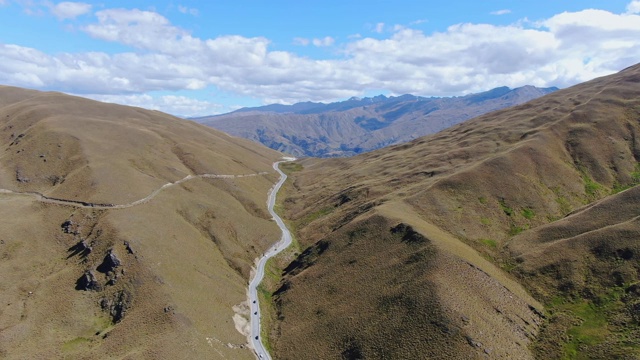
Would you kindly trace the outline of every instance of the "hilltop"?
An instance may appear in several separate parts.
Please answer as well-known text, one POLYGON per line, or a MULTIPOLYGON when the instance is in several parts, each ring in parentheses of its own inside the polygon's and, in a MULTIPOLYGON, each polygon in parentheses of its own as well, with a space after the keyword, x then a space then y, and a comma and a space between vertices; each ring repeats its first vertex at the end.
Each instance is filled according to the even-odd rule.
POLYGON ((238 359, 253 359, 246 337, 236 330, 244 325, 240 315, 253 260, 280 236, 266 209, 267 192, 278 177, 270 166, 281 154, 244 139, 235 138, 199 124, 154 111, 93 101, 68 95, 2 86, 0 90, 0 189, 0 259, 0 299, 4 304, 0 316, 0 356, 4 359, 44 358, 203 358, 213 356, 238 359))
POLYGON ((285 213, 302 248, 292 261, 282 260, 283 277, 274 290, 277 323, 271 328, 276 356, 284 359, 297 358, 309 347, 324 358, 521 358, 636 358, 640 356, 637 309, 640 302, 637 256, 640 252, 637 199, 640 167, 640 64, 610 76, 600 78, 509 108, 483 115, 430 136, 353 157, 338 159, 304 159, 291 169, 293 182, 286 190, 285 213))
POLYGON ((196 119, 197 121, 237 136, 259 142, 271 148, 298 156, 324 157, 349 156, 377 149, 385 146, 407 142, 421 136, 434 133, 471 118, 488 112, 523 103, 557 90, 557 88, 538 88, 531 86, 516 88, 501 87, 480 93, 457 97, 430 98, 408 95, 387 97, 383 95, 367 98, 352 98, 348 100, 329 104, 308 102, 299 103, 292 105, 280 105, 276 104, 252 108, 245 108, 226 114, 196 119))

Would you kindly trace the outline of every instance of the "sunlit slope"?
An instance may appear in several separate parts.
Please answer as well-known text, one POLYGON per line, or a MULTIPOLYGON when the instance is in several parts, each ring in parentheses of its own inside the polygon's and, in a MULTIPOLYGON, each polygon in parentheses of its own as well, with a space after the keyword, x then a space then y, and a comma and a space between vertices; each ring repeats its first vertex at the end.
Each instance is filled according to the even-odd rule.
POLYGON ((69 198, 78 197, 86 201, 124 203, 141 198, 166 182, 178 180, 189 174, 200 173, 235 174, 268 171, 266 164, 275 153, 248 141, 236 138, 189 121, 180 121, 176 118, 160 112, 103 103, 56 93, 39 93, 8 87, 0 87, 0 97, 12 99, 17 95, 4 95, 18 92, 26 95, 19 101, 12 101, 2 107, 2 128, 7 148, 2 158, 3 168, 3 185, 13 184, 25 190, 48 191, 47 195, 69 198), (117 186, 123 178, 130 184, 125 192, 117 186))
POLYGON ((538 347, 541 357, 557 357, 561 354, 574 351, 586 354, 595 359, 622 358, 634 359, 640 357, 640 311, 640 285, 638 281, 640 245, 640 187, 636 186, 578 210, 563 219, 533 229, 513 238, 508 244, 507 249, 518 265, 513 271, 538 298, 554 304, 554 313, 538 347), (558 344, 554 336, 566 340, 567 344, 558 344), (580 318, 580 322, 571 321, 576 315, 580 318))
POLYGON ((198 124, 153 111, 102 103, 56 93, 45 93, 0 86, 0 136, 3 146, 0 158, 0 187, 13 192, 0 194, 1 230, 0 297, 6 305, 0 313, 0 358, 229 358, 253 358, 245 337, 235 329, 233 307, 244 301, 252 263, 280 234, 266 211, 267 193, 277 176, 270 166, 281 154, 245 140, 237 139, 198 124), (166 187, 146 202, 136 203, 168 183, 201 174, 222 175, 252 175, 244 177, 190 178, 178 185, 166 187), (77 202, 67 204, 41 202, 35 193, 51 198, 77 202), (137 204, 120 210, 109 206, 137 204))
MULTIPOLYGON (((538 333, 542 325, 551 321, 525 292, 533 292, 537 300, 555 309, 557 304, 550 301, 551 295, 582 297, 580 291, 564 292, 543 274, 536 286, 520 277, 529 270, 521 270, 520 266, 535 266, 530 258, 542 253, 541 247, 522 239, 517 243, 523 256, 517 258, 503 249, 510 238, 521 233, 525 240, 527 231, 560 219, 572 211, 638 183, 638 161, 640 157, 640 66, 636 65, 618 73, 559 91, 519 106, 484 115, 431 136, 347 159, 309 160, 300 162, 304 169, 293 174, 294 182, 285 203, 288 218, 297 228, 299 241, 305 246, 318 246, 318 241, 328 242, 327 250, 312 260, 313 265, 298 273, 286 273, 283 284, 290 283, 279 295, 283 319, 276 330, 285 335, 297 318, 287 309, 302 301, 310 301, 309 294, 329 284, 347 293, 327 296, 327 306, 347 309, 358 324, 367 323, 357 310, 358 306, 375 306, 376 296, 392 288, 407 294, 427 279, 437 279, 443 286, 426 292, 439 309, 468 309, 463 312, 466 319, 486 313, 487 308, 495 308, 501 319, 498 323, 486 318, 476 318, 476 327, 465 326, 458 313, 440 312, 457 329, 439 343, 421 344, 427 349, 438 348, 455 339, 476 339, 487 332, 482 326, 493 329, 505 342, 489 350, 497 359, 515 344, 524 345, 518 358, 554 356, 589 352, 589 345, 578 345, 548 332, 538 333), (328 269, 328 263, 362 248, 346 248, 333 256, 330 249, 338 247, 352 227, 370 229, 372 224, 362 225, 361 219, 369 217, 375 212, 385 219, 375 221, 384 225, 363 238, 364 244, 382 241, 389 246, 399 246, 384 240, 400 222, 429 239, 435 255, 424 259, 423 266, 437 269, 445 257, 475 265, 467 267, 443 266, 437 276, 427 274, 390 282, 381 276, 367 276, 367 293, 353 294, 347 277, 336 275, 313 279, 310 274, 328 269), (528 308, 530 312, 528 342, 512 338, 510 315, 526 313, 528 308), (489 299, 480 294, 497 293, 487 285, 495 281, 517 296, 489 299), (490 282, 473 281, 476 288, 455 286, 463 279, 472 279, 479 274, 487 274, 490 282), (472 258, 482 258, 489 261, 473 263, 472 258), (357 305, 348 304, 347 299, 356 299, 357 305), (505 305, 515 310, 502 311, 505 305)), ((382 268, 398 276, 413 267, 402 264, 404 258, 380 247, 368 254, 376 260, 363 267, 352 269, 354 279, 382 268)), ((371 344, 392 341, 372 333, 361 332, 356 325, 344 333, 359 339, 364 357, 376 356, 371 344)), ((440 355, 461 358, 486 355, 487 343, 480 347, 466 340, 459 353, 440 355)), ((281 354, 292 357, 296 354, 293 344, 302 340, 283 335, 278 344, 281 354)), ((554 244, 554 258, 562 263, 563 254, 570 252, 572 240, 554 244)), ((323 325, 332 328, 341 321, 337 317, 317 317, 307 328, 323 325)), ((413 318, 403 326, 412 333, 429 322, 429 315, 420 320, 413 318)), ((345 344, 333 339, 333 354, 345 350, 345 344)), ((308 255, 303 252, 297 261, 309 264, 308 255)), ((637 282, 637 274, 624 280, 625 284, 637 282)), ((578 313, 569 309, 569 318, 578 321, 578 313)), ((612 337, 608 341, 615 344, 622 337, 612 337)), ((598 289, 598 294, 607 293, 605 286, 598 289)), ((611 355, 612 345, 602 352, 611 355)), ((400 350, 391 357, 403 358, 400 350)), ((408 251, 417 254, 422 250, 416 248, 408 251)), ((614 244, 617 236, 608 236, 614 244)), ((604 323, 615 321, 609 316, 604 323)))
MULTIPOLYGON (((304 191, 306 202, 324 206, 364 204, 389 199, 402 198, 424 210, 424 215, 437 222, 441 212, 458 209, 459 203, 465 202, 465 209, 456 213, 458 217, 441 223, 453 232, 462 233, 464 229, 453 229, 461 221, 474 229, 470 237, 503 236, 513 222, 524 225, 525 219, 517 214, 523 207, 534 207, 556 217, 562 216, 585 203, 608 194, 610 189, 631 184, 636 158, 640 158, 640 146, 637 140, 640 105, 639 70, 637 66, 617 74, 556 92, 526 104, 480 117, 442 132, 402 145, 391 147, 352 158, 307 162, 304 173, 297 177, 297 184, 312 191, 304 191), (477 220, 478 210, 500 221, 488 227, 477 220), (505 216, 501 204, 519 206, 514 217, 505 216)), ((302 216, 314 209, 302 210, 292 206, 292 211, 302 216)), ((547 222, 544 216, 533 216, 533 222, 547 222)), ((340 211, 331 212, 339 217, 340 211)))

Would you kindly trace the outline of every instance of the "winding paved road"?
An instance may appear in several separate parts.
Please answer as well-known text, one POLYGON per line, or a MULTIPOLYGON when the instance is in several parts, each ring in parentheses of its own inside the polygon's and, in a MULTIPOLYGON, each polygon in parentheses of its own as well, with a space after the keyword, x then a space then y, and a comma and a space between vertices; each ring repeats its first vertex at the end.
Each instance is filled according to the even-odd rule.
POLYGON ((292 241, 291 234, 280 217, 275 213, 274 208, 277 193, 286 180, 287 176, 279 168, 279 163, 296 160, 294 158, 283 158, 286 160, 275 162, 272 167, 281 175, 280 179, 272 189, 269 194, 267 203, 269 212, 282 231, 282 235, 281 239, 264 253, 263 257, 259 260, 255 274, 249 285, 249 295, 251 314, 250 318, 251 328, 251 339, 255 352, 259 359, 271 359, 271 356, 263 344, 260 333, 261 328, 260 319, 260 310, 257 289, 263 278, 266 263, 268 259, 276 255, 290 245, 292 241))
MULTIPOLYGON (((249 285, 249 293, 251 313, 251 340, 258 359, 271 359, 270 355, 262 343, 260 336, 260 312, 258 299, 257 288, 264 276, 264 271, 267 260, 280 252, 290 245, 292 241, 291 234, 280 217, 275 213, 274 208, 277 193, 285 181, 287 177, 278 167, 280 163, 297 160, 294 158, 285 157, 282 161, 275 162, 272 167, 281 175, 280 179, 270 191, 267 202, 268 210, 282 231, 282 238, 264 253, 263 257, 259 260, 254 277, 249 285)), ((268 174, 265 172, 250 174, 238 175, 203 174, 199 175, 189 175, 184 178, 174 182, 165 184, 144 198, 125 204, 94 203, 74 200, 69 200, 50 197, 37 192, 18 192, 0 188, 0 194, 30 196, 42 202, 85 208, 104 209, 123 209, 146 203, 151 200, 162 191, 168 188, 196 178, 239 178, 263 175, 268 174)))

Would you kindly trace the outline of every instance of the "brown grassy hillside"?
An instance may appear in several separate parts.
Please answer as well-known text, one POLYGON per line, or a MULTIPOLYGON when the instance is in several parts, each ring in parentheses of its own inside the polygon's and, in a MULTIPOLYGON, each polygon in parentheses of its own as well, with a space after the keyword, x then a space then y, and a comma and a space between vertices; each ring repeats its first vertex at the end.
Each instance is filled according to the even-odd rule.
POLYGON ((640 266, 638 259, 640 252, 640 223, 639 219, 640 187, 636 186, 618 194, 606 198, 576 211, 563 219, 537 228, 515 237, 509 242, 507 248, 518 264, 514 271, 537 297, 552 305, 551 318, 537 347, 540 357, 558 357, 563 353, 582 354, 592 359, 637 359, 640 355, 640 284, 638 277, 640 266), (553 339, 559 336, 568 342, 562 347, 553 339))
POLYGON ((57 93, 46 93, 0 86, 0 188, 7 190, 0 193, 0 281, 0 357, 11 359, 38 358, 126 358, 135 359, 218 358, 227 359, 254 358, 246 344, 246 338, 235 329, 233 307, 246 300, 246 288, 253 259, 279 237, 278 229, 268 216, 265 205, 267 193, 277 176, 270 166, 281 154, 245 140, 237 139, 198 124, 153 111, 96 102, 57 93), (239 178, 193 178, 160 191, 148 201, 124 208, 112 208, 108 206, 129 204, 146 197, 168 183, 199 174, 258 175, 239 178))
MULTIPOLYGON (((480 347, 469 341, 455 356, 444 352, 433 356, 466 358, 480 354, 491 344, 489 358, 528 358, 552 353, 558 356, 583 356, 602 341, 603 337, 587 338, 578 328, 572 337, 558 337, 550 325, 556 318, 550 315, 562 302, 567 321, 578 324, 581 320, 580 304, 592 302, 594 297, 581 291, 582 283, 573 281, 578 288, 566 293, 552 278, 557 272, 539 271, 545 262, 531 260, 542 253, 538 240, 517 240, 539 227, 561 219, 572 211, 638 183, 637 166, 640 155, 640 69, 638 65, 615 74, 562 90, 521 105, 482 116, 431 136, 348 159, 308 160, 300 162, 305 169, 293 175, 294 181, 285 202, 287 216, 297 229, 298 241, 305 247, 327 242, 327 250, 310 261, 304 251, 297 261, 313 263, 305 271, 285 273, 286 290, 278 293, 282 319, 273 332, 282 334, 275 352, 285 358, 300 356, 294 345, 303 340, 291 334, 302 319, 308 322, 305 344, 337 357, 346 348, 337 338, 358 338, 363 358, 377 358, 373 345, 390 341, 380 331, 365 331, 360 326, 344 327, 342 316, 316 317, 294 309, 302 303, 310 304, 318 301, 320 288, 331 286, 339 291, 322 299, 326 306, 352 313, 350 321, 361 325, 370 322, 362 308, 368 309, 376 303, 376 294, 384 294, 392 285, 402 294, 414 294, 416 289, 432 289, 424 281, 437 279, 442 285, 426 292, 434 309, 450 309, 442 312, 456 330, 439 340, 421 342, 421 349, 443 349, 460 335, 474 339, 486 336, 480 347), (398 223, 408 224, 436 248, 435 254, 420 261, 426 273, 391 282, 387 281, 411 269, 395 251, 384 251, 372 245, 384 240, 398 223), (382 215, 381 227, 365 236, 361 243, 371 243, 374 250, 366 256, 376 258, 360 268, 352 268, 353 276, 320 275, 341 257, 362 258, 361 249, 340 247, 351 228, 373 214, 382 215), (525 319, 530 326, 524 339, 518 338, 512 328, 518 318, 525 319), (496 294, 491 284, 500 284, 510 292, 510 296, 491 298, 485 294, 496 294), (366 293, 359 292, 350 279, 359 279, 368 273, 366 293), (527 289, 550 310, 544 319, 537 313, 543 309, 525 293, 527 289), (472 264, 466 268, 446 265, 443 259, 472 264), (323 327, 342 330, 330 336, 320 331, 323 327), (502 251, 512 237, 523 233, 510 244, 511 251, 502 251), (462 316, 475 326, 467 327, 459 322, 462 316), (486 337, 488 333, 499 334, 500 342, 486 337), (475 276, 486 276, 487 281, 471 281, 475 276), (330 252, 333 247, 341 249, 340 254, 330 252), (391 275, 377 275, 379 271, 389 271, 391 275), (545 330, 539 335, 538 320, 545 330), (500 315, 493 321, 487 314, 500 315)), ((621 230, 605 221, 600 226, 612 243, 610 255, 624 260, 624 255, 611 255, 624 247, 640 234, 632 227, 626 227, 626 241, 614 234, 621 230)), ((421 328, 431 338, 437 331, 426 327, 438 314, 412 317, 404 331, 411 332, 421 328)), ((611 282, 593 274, 595 297, 609 294, 611 282)), ((573 240, 554 242, 556 259, 561 262, 572 249, 573 240)), ((597 274, 608 271, 588 256, 576 259, 575 269, 598 268, 597 274)), ((628 286, 638 281, 638 274, 627 266, 619 286, 628 286)), ((610 344, 627 340, 628 327, 624 327, 607 340, 610 344)), ((627 208, 616 208, 617 214, 638 214, 637 203, 629 202, 627 208)), ((612 323, 620 313, 617 307, 600 322, 605 326, 612 323)), ((627 354, 638 350, 638 343, 626 341, 627 354)), ((597 348, 604 354, 614 356, 612 345, 597 348)), ((392 309, 389 316, 402 314, 392 309)), ((397 351, 391 358, 403 358, 397 351)), ((405 350, 415 345, 401 345, 405 350)))

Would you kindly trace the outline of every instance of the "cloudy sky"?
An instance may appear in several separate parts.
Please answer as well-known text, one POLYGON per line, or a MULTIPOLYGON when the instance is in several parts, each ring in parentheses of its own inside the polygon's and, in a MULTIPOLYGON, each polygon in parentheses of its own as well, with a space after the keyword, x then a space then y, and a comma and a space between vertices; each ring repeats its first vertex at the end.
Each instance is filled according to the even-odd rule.
POLYGON ((0 0, 0 84, 64 92, 101 100, 156 109, 182 116, 195 116, 227 112, 244 106, 305 101, 339 101, 353 96, 398 95, 407 93, 426 96, 450 96, 482 91, 504 85, 512 87, 527 85, 564 87, 621 70, 640 61, 640 1, 540 0, 435 1, 421 0, 308 0, 214 0, 61 2, 50 0, 0 0))

